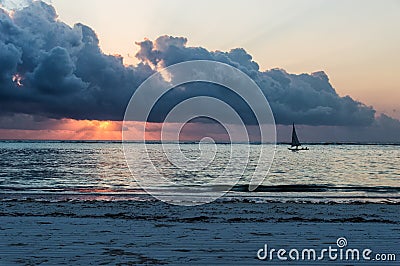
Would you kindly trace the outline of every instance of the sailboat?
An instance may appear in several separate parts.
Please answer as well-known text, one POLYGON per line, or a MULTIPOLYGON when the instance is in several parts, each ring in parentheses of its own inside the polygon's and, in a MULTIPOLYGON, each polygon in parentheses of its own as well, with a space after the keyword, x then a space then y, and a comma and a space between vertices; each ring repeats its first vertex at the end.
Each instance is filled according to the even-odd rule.
POLYGON ((293 123, 292 140, 291 147, 289 148, 288 149, 294 152, 301 151, 310 150, 306 147, 304 148, 302 147, 297 135, 294 123, 293 123))

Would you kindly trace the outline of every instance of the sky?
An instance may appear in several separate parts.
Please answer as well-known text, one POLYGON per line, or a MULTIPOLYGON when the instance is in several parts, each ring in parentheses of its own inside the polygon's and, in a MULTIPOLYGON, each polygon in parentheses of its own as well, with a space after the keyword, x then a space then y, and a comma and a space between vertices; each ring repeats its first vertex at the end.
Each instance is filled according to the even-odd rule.
POLYGON ((52 0, 61 19, 71 25, 77 22, 81 22, 95 29, 100 38, 100 45, 106 53, 123 55, 127 63, 136 62, 134 56, 138 48, 133 44, 146 38, 155 39, 163 34, 187 37, 189 46, 201 46, 211 50, 221 50, 225 51, 238 47, 244 47, 253 57, 263 70, 274 68, 282 68, 291 73, 309 73, 322 70, 328 73, 332 83, 340 95, 348 95, 393 117, 400 118, 400 74, 400 16, 400 2, 396 0, 331 0, 252 0, 248 1, 238 0, 207 0, 197 1, 175 0, 142 1, 120 0, 111 2, 102 0, 52 0))
MULTIPOLYGON (((34 3, 27 8, 29 1, 0 0, 0 4, 8 10, 1 18, 3 27, 0 32, 0 93, 0 138, 27 139, 35 138, 50 139, 119 139, 121 134, 121 121, 129 96, 158 67, 193 59, 215 60, 238 67, 255 80, 269 100, 278 125, 278 140, 286 140, 290 134, 289 126, 293 120, 303 125, 306 141, 347 141, 357 139, 368 141, 399 141, 400 119, 399 89, 400 55, 397 50, 400 45, 400 2, 395 0, 375 1, 324 1, 320 0, 248 1, 184 1, 180 0, 154 1, 51 0, 49 5, 34 3), (357 133, 367 128, 367 132, 362 137, 357 133), (19 7, 14 11, 9 10, 13 7, 19 7)), ((159 122, 172 104, 193 94, 196 83, 183 94, 180 89, 172 92, 158 109, 151 122, 159 122)), ((203 89, 205 94, 219 98, 226 98, 223 89, 210 86, 203 89)), ((245 106, 239 102, 238 106, 250 123, 245 106)), ((238 102, 231 95, 227 101, 238 102)), ((189 134, 186 138, 195 137, 189 134)))

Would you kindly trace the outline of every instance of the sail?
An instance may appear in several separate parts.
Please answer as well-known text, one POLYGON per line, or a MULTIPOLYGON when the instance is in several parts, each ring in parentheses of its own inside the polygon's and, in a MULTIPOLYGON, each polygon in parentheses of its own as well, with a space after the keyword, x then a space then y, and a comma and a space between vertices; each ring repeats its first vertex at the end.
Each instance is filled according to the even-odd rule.
POLYGON ((301 146, 301 143, 300 143, 298 138, 296 132, 294 124, 293 125, 292 139, 292 143, 291 146, 294 147, 301 146))

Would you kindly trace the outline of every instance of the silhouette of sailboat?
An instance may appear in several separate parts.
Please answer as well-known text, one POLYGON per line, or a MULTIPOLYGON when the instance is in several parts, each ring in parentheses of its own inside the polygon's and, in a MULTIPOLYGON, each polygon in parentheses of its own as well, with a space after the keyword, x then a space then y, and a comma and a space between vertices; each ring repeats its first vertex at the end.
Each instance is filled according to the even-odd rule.
POLYGON ((291 147, 289 148, 288 149, 294 152, 301 151, 310 150, 306 147, 304 148, 302 147, 297 135, 294 123, 293 123, 292 140, 291 147))

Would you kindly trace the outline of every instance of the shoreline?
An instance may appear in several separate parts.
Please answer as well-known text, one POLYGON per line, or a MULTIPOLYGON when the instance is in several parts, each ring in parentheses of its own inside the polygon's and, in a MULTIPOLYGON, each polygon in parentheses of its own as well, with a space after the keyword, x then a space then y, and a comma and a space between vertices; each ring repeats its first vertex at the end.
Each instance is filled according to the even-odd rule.
MULTIPOLYGON (((338 195, 336 191, 324 192, 312 192, 319 187, 311 187, 311 192, 307 190, 301 191, 296 190, 283 192, 280 190, 285 190, 285 186, 266 187, 261 185, 260 192, 238 192, 243 185, 239 185, 226 192, 223 196, 215 200, 216 203, 225 204, 241 203, 264 204, 318 204, 333 205, 337 204, 356 205, 371 204, 394 205, 400 205, 400 197, 398 193, 398 188, 385 188, 387 189, 396 189, 396 193, 380 193, 364 195, 360 192, 356 193, 342 194, 338 195), (261 192, 265 190, 269 192, 261 192)), ((53 189, 44 193, 43 190, 35 191, 14 190, 7 192, 4 191, 0 192, 0 202, 23 202, 53 203, 57 202, 64 203, 107 202, 133 202, 153 202, 160 201, 141 188, 133 189, 103 191, 103 189, 88 189, 90 188, 73 191, 60 189, 56 193, 53 189)), ((212 197, 215 195, 207 193, 187 194, 180 195, 187 199, 188 195, 193 197, 193 204, 196 198, 207 197, 212 197)), ((179 196, 176 193, 168 194, 164 192, 161 194, 154 194, 158 196, 177 198, 179 196)), ((384 188, 378 187, 378 191, 384 188)))

